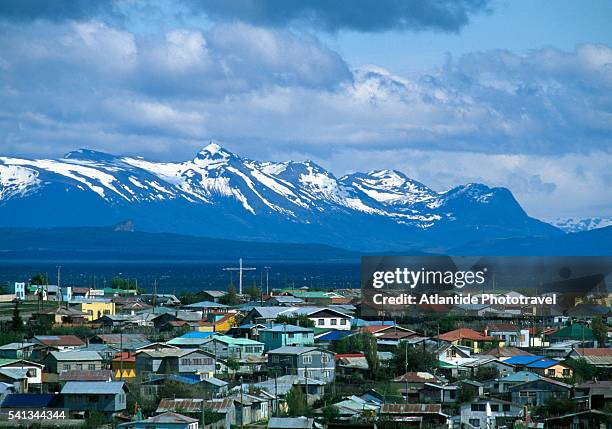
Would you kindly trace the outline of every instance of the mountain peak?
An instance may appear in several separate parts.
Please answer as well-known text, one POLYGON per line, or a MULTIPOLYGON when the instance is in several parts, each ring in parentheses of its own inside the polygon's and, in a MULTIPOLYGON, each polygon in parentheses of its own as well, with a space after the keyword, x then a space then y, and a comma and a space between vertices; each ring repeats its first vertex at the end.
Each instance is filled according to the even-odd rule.
POLYGON ((212 141, 202 149, 197 155, 197 159, 218 159, 223 158, 227 159, 234 155, 233 154, 216 143, 212 141))
POLYGON ((82 148, 77 150, 71 151, 64 155, 64 159, 82 160, 93 161, 108 161, 112 160, 116 158, 114 155, 103 152, 87 149, 82 148))

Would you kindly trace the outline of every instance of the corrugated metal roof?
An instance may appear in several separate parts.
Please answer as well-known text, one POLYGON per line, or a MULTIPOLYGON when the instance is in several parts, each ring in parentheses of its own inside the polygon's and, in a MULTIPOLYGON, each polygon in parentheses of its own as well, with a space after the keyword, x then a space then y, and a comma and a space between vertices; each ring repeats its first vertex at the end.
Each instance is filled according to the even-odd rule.
POLYGON ((526 365, 536 361, 541 360, 547 358, 544 356, 538 355, 534 355, 532 356, 513 356, 503 361, 504 363, 512 365, 526 365))
POLYGON ((68 381, 61 390, 61 394, 117 394, 122 392, 124 388, 124 382, 120 381, 105 382, 93 381, 68 381))
MULTIPOLYGON (((174 412, 181 412, 192 413, 201 411, 202 407, 202 399, 198 398, 177 398, 173 399, 169 398, 163 398, 160 402, 156 411, 158 413, 171 411, 174 412)), ((205 401, 204 408, 220 412, 226 412, 233 404, 233 400, 229 398, 222 399, 205 401)))
POLYGON ((381 414, 441 414, 441 404, 383 404, 381 407, 381 414))
POLYGON ((93 361, 102 360, 102 358, 97 352, 93 351, 65 351, 61 352, 57 351, 54 351, 49 354, 52 356, 58 361, 93 361))

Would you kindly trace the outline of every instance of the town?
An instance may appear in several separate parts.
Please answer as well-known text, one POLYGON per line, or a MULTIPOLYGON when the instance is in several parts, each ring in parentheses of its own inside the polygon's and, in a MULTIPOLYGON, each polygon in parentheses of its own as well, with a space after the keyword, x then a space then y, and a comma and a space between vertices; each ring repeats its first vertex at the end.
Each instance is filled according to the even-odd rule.
MULTIPOLYGON (((226 290, 196 290, 177 295, 140 290, 135 283, 117 277, 105 288, 52 285, 44 274, 7 285, 0 298, 0 427, 69 427, 141 429, 300 428, 611 428, 612 398, 611 295, 575 297, 575 306, 565 311, 557 306, 516 305, 511 307, 480 304, 418 304, 403 313, 362 318, 360 289, 318 290, 304 286, 269 290, 264 283, 243 288, 241 271, 239 290, 230 283, 226 290)), ((495 294, 510 301, 523 296, 517 290, 495 294)))

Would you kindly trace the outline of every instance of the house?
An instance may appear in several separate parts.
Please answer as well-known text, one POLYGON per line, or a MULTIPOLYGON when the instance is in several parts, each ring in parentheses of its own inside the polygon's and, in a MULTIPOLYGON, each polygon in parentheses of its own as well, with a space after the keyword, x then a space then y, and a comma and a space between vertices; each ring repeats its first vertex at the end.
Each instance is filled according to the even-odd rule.
POLYGON ((100 334, 96 335, 89 340, 89 344, 105 344, 113 346, 121 350, 134 350, 140 347, 151 343, 144 334, 135 334, 125 333, 123 334, 100 334))
POLYGON ((264 343, 266 351, 272 349, 274 349, 285 346, 308 346, 314 344, 314 333, 313 329, 293 325, 281 324, 274 324, 268 327, 260 329, 258 333, 258 337, 260 342, 264 343))
POLYGON ((564 429, 587 428, 610 428, 610 414, 599 410, 586 410, 578 412, 566 414, 562 416, 549 418, 545 419, 544 426, 545 429, 564 429))
POLYGON ((460 408, 460 423, 468 427, 477 428, 481 428, 514 427, 514 422, 518 419, 522 418, 524 411, 522 405, 509 402, 494 398, 479 398, 474 400, 470 403, 462 404, 460 408))
POLYGON ((448 342, 454 345, 459 345, 467 347, 471 350, 471 353, 479 353, 482 349, 484 344, 492 342, 494 338, 484 335, 481 333, 468 328, 461 328, 436 336, 437 339, 448 342))
POLYGON ((496 358, 501 361, 503 361, 511 357, 516 356, 532 356, 533 354, 525 350, 515 347, 509 346, 501 347, 503 346, 498 346, 493 348, 485 350, 487 351, 480 354, 485 354, 488 356, 492 356, 496 358))
POLYGON ((285 375, 289 374, 312 378, 328 382, 334 381, 335 375, 335 362, 334 353, 326 350, 315 347, 305 347, 286 346, 268 351, 268 368, 280 374, 285 375))
POLYGON ((210 301, 202 301, 195 303, 189 304, 182 307, 183 308, 190 311, 199 311, 203 314, 212 313, 210 312, 224 313, 229 311, 230 307, 227 305, 216 302, 210 301))
POLYGON ((85 370, 94 371, 102 369, 102 357, 96 352, 72 351, 65 351, 63 352, 55 351, 48 354, 43 361, 47 373, 52 374, 60 374, 61 372, 75 370, 85 370))
POLYGON ((236 415, 234 403, 231 398, 214 399, 210 400, 204 400, 200 398, 162 398, 155 413, 176 412, 196 418, 200 418, 202 408, 214 412, 220 419, 217 423, 219 428, 223 427, 228 428, 233 427, 236 423, 236 415))
POLYGON ((552 333, 549 338, 552 343, 569 340, 583 341, 583 347, 597 347, 597 341, 593 333, 592 329, 578 323, 574 323, 564 327, 556 332, 552 333))
POLYGON ((199 421, 198 419, 171 412, 167 412, 144 419, 124 423, 117 425, 117 429, 199 429, 199 421))
POLYGON ((539 406, 545 404, 550 398, 568 398, 570 393, 571 386, 562 382, 547 378, 541 376, 541 378, 512 386, 508 388, 513 403, 524 405, 539 406))
POLYGON ((40 363, 30 361, 21 359, 0 359, 0 370, 5 369, 26 369, 27 384, 40 386, 43 380, 42 373, 43 373, 44 365, 40 363))
POLYGON ((44 326, 59 325, 84 325, 88 320, 87 315, 81 311, 75 308, 57 307, 49 308, 36 312, 32 316, 34 321, 39 324, 44 326))
POLYGON ((19 342, 11 343, 0 346, 0 358, 9 359, 26 359, 30 358, 34 348, 35 344, 30 342, 24 342, 19 342))
POLYGON ((54 350, 61 351, 71 351, 85 346, 85 342, 76 336, 74 335, 38 335, 32 338, 30 342, 40 345, 48 351, 54 350))
POLYGON ((574 397, 588 397, 588 409, 594 409, 605 410, 610 408, 612 405, 612 381, 608 380, 604 381, 589 381, 578 385, 574 387, 574 397))
POLYGON ((603 371, 612 371, 612 348, 575 348, 568 354, 568 358, 575 359, 583 358, 590 364, 603 371))
POLYGON ((438 403, 442 404, 455 403, 457 400, 458 391, 460 386, 456 385, 449 385, 434 383, 424 383, 419 392, 419 398, 421 403, 438 403))
POLYGON ((269 306, 276 306, 274 307, 280 306, 287 307, 303 305, 306 303, 303 299, 292 296, 279 295, 281 296, 272 296, 265 301, 264 305, 269 306))
POLYGON ((528 365, 541 360, 546 359, 546 357, 541 355, 529 355, 525 356, 515 356, 508 358, 503 361, 505 364, 512 365, 518 371, 526 369, 527 365, 528 365))
POLYGON ((297 429, 311 429, 315 428, 314 419, 306 417, 271 417, 268 422, 267 429, 284 429, 288 428, 297 429))
POLYGON ((110 370, 68 370, 70 371, 65 371, 59 374, 59 383, 65 383, 71 381, 95 381, 99 382, 112 381, 113 379, 113 372, 110 370))
POLYGON ((520 371, 508 375, 491 380, 486 381, 485 384, 488 390, 493 394, 504 394, 508 392, 510 387, 527 382, 538 380, 542 377, 535 372, 527 371, 520 371))
POLYGON ((200 347, 209 341, 210 337, 214 335, 214 332, 204 332, 192 331, 184 334, 178 337, 173 338, 165 343, 174 346, 178 348, 191 349, 200 347))
POLYGON ((211 301, 209 302, 219 303, 222 298, 227 295, 227 291, 215 290, 204 290, 200 292, 196 295, 204 297, 206 302, 207 301, 211 301))
POLYGON ((215 373, 215 360, 213 355, 204 351, 195 349, 172 349, 148 350, 144 349, 136 353, 136 359, 135 366, 137 375, 149 375, 153 373, 162 374, 202 374, 206 377, 213 377, 215 373))
POLYGON ((253 384, 256 388, 264 390, 273 395, 280 397, 284 397, 296 385, 300 387, 304 394, 308 394, 309 400, 321 398, 324 395, 326 382, 311 378, 305 378, 301 376, 293 375, 283 375, 253 384))
POLYGON ((379 415, 382 420, 394 422, 401 422, 401 427, 440 427, 445 426, 449 416, 442 412, 442 404, 382 404, 379 415))
POLYGON ((346 377, 350 377, 358 374, 362 376, 369 372, 369 364, 364 353, 349 353, 347 354, 335 354, 336 364, 336 370, 337 374, 342 375, 346 377))
POLYGON ((105 315, 115 315, 115 304, 111 299, 105 298, 90 298, 88 299, 74 300, 69 302, 70 306, 85 314, 87 321, 91 322, 105 315))
POLYGON ((135 352, 126 351, 128 352, 120 352, 113 356, 111 362, 111 370, 115 379, 118 380, 127 380, 136 378, 136 356, 135 352))
POLYGON ((380 325, 370 325, 359 328, 359 332, 364 333, 370 333, 376 337, 380 337, 384 334, 393 333, 403 333, 407 335, 400 337, 403 338, 408 337, 416 335, 416 332, 412 330, 395 324, 391 325, 382 324, 380 325))
POLYGON ((567 365, 558 361, 550 359, 543 359, 526 365, 526 369, 547 377, 558 378, 570 378, 573 373, 573 369, 567 365))
POLYGON ((415 389, 420 389, 427 383, 442 383, 442 380, 438 377, 428 372, 408 372, 404 374, 393 379, 392 382, 397 388, 402 389, 410 388, 415 389))
POLYGON ((506 346, 519 347, 529 347, 530 345, 529 330, 517 326, 509 323, 491 323, 493 324, 488 324, 485 330, 485 334, 498 340, 506 346))
POLYGON ((351 327, 350 321, 353 317, 337 310, 327 308, 305 307, 301 308, 297 307, 291 314, 302 314, 307 316, 310 320, 314 322, 316 328, 323 329, 350 330, 351 327))
POLYGON ((8 392, 15 393, 27 393, 28 391, 27 370, 20 368, 0 368, 0 383, 3 386, 11 386, 5 390, 8 392))
POLYGON ((52 409, 61 407, 61 396, 53 393, 46 393, 42 394, 38 393, 28 393, 24 394, 7 394, 0 407, 6 409, 52 409))
POLYGON ((270 404, 270 397, 264 392, 261 394, 252 394, 245 392, 243 388, 241 392, 233 396, 234 405, 236 410, 236 425, 243 426, 269 418, 271 408, 270 404))
POLYGON ((244 338, 238 338, 222 335, 215 335, 207 342, 200 347, 210 353, 217 358, 226 359, 230 358, 239 359, 247 358, 249 356, 261 356, 264 350, 264 344, 260 342, 244 338))
POLYGON ((68 409, 72 412, 84 412, 94 410, 104 413, 108 419, 117 413, 126 409, 126 403, 127 389, 123 381, 99 382, 93 382, 69 381, 63 387, 60 392, 63 399, 64 407, 68 409))

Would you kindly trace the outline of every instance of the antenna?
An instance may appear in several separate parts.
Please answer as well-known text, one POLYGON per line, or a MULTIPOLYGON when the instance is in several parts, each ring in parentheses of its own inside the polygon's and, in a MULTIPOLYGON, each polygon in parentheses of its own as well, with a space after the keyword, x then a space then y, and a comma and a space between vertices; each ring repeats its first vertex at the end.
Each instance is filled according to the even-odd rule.
POLYGON ((239 257, 239 267, 227 267, 222 269, 225 271, 239 271, 239 294, 242 295, 243 291, 242 284, 243 286, 243 271, 252 271, 256 270, 256 268, 250 267, 243 267, 243 259, 239 257))

